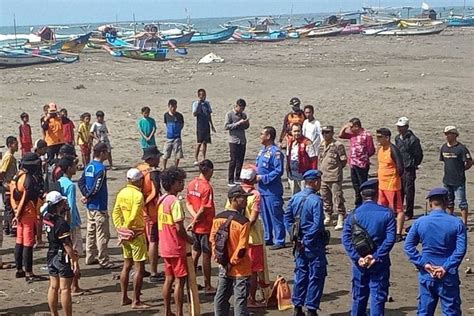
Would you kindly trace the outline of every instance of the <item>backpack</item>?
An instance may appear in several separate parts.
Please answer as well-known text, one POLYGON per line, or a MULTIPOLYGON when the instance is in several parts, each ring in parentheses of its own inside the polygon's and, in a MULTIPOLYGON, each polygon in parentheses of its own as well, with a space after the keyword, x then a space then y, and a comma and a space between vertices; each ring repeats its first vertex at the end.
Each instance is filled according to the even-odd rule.
POLYGON ((230 260, 227 247, 227 242, 229 238, 229 230, 231 222, 233 219, 235 214, 231 214, 227 219, 218 229, 215 236, 215 243, 214 256, 217 263, 223 266, 227 266, 230 260))
POLYGON ((351 227, 351 231, 352 243, 356 251, 361 257, 365 257, 370 254, 374 253, 376 247, 372 239, 364 227, 362 227, 356 218, 355 212, 352 217, 351 227))

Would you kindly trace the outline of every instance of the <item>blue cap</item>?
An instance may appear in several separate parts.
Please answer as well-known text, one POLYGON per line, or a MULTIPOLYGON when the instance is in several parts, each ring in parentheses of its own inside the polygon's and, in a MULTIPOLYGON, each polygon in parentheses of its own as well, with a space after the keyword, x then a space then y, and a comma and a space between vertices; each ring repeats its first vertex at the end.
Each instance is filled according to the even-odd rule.
POLYGON ((362 191, 368 189, 372 189, 376 190, 378 187, 378 180, 377 178, 373 178, 371 179, 370 179, 361 184, 359 190, 362 191))
POLYGON ((426 199, 428 199, 435 196, 444 196, 448 195, 448 190, 444 188, 440 187, 436 188, 434 188, 430 191, 426 197, 426 199))
POLYGON ((313 169, 306 171, 303 175, 303 179, 306 180, 315 180, 320 178, 322 174, 322 172, 318 170, 311 170, 313 169))

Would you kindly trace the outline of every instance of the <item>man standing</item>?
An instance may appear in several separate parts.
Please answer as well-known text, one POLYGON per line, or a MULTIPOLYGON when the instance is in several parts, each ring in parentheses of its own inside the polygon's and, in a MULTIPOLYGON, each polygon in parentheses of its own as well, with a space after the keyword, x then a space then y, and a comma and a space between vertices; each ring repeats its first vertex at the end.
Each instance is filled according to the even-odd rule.
POLYGON ((414 214, 415 188, 416 171, 423 160, 423 151, 419 140, 409 128, 409 120, 405 117, 401 117, 396 124, 399 133, 395 138, 395 144, 400 151, 404 165, 404 171, 402 179, 402 200, 406 199, 406 204, 405 216, 409 219, 413 218, 414 214))
POLYGON ((293 195, 301 190, 302 175, 308 170, 317 168, 317 159, 316 150, 311 141, 302 135, 302 126, 298 123, 294 123, 291 127, 291 136, 288 137, 287 156, 287 173, 291 191, 291 195, 293 195))
POLYGON ((205 286, 204 287, 206 294, 214 294, 216 289, 211 286, 211 253, 209 237, 212 228, 212 224, 215 214, 214 194, 212 186, 210 182, 214 171, 214 165, 210 160, 206 159, 199 163, 199 168, 200 174, 189 183, 187 188, 186 201, 187 208, 193 219, 190 228, 193 234, 194 242, 192 253, 195 270, 197 267, 202 253, 203 258, 202 263, 205 286))
POLYGON ((317 157, 319 154, 319 149, 322 137, 321 129, 321 125, 319 121, 314 117, 314 107, 311 105, 306 105, 304 108, 304 113, 306 118, 303 123, 302 130, 302 135, 311 140, 316 151, 317 157))
POLYGON ((225 225, 229 219, 230 221, 228 228, 228 238, 226 244, 229 263, 225 266, 219 265, 219 275, 218 288, 214 300, 214 314, 217 316, 229 316, 230 305, 229 300, 233 294, 234 298, 234 315, 246 316, 250 314, 247 309, 247 303, 249 292, 249 279, 252 273, 251 266, 251 261, 248 252, 248 242, 250 230, 250 221, 243 215, 247 204, 247 198, 252 193, 247 193, 239 184, 230 188, 228 192, 228 198, 230 202, 230 208, 218 214, 213 221, 211 234, 210 237, 213 253, 216 254, 216 235, 219 231, 221 226, 225 225))
POLYGON ((367 181, 370 165, 370 157, 375 154, 375 148, 372 135, 362 127, 360 119, 356 118, 352 118, 348 123, 341 128, 338 136, 342 139, 349 139, 350 143, 349 150, 349 163, 351 170, 351 178, 355 194, 355 206, 357 207, 362 204, 362 200, 359 188, 361 184, 367 181))
POLYGON ((466 227, 460 219, 450 215, 446 211, 449 201, 449 191, 444 188, 435 188, 427 194, 431 210, 429 216, 424 216, 415 221, 411 228, 405 241, 404 250, 409 259, 419 271, 419 291, 418 314, 432 316, 435 312, 438 301, 441 301, 443 315, 461 315, 461 306, 460 283, 458 269, 466 253, 467 245, 466 227), (420 241, 422 245, 421 253, 416 249, 420 241))
POLYGON ((302 125, 305 119, 305 114, 300 108, 301 102, 299 98, 293 97, 289 103, 292 109, 291 112, 287 113, 285 116, 282 129, 279 140, 279 143, 282 149, 286 148, 287 144, 283 141, 287 141, 287 137, 291 131, 291 126, 296 123, 302 125))
POLYGON ((361 315, 366 315, 369 296, 371 301, 370 310, 370 315, 375 316, 384 315, 384 307, 388 297, 389 287, 390 267, 391 263, 390 258, 390 252, 395 244, 396 228, 395 220, 391 210, 377 204, 378 188, 378 179, 371 179, 362 184, 360 188, 363 204, 352 212, 346 219, 341 239, 345 249, 352 262, 352 315, 356 316, 361 315), (367 234, 376 246, 374 253, 364 254, 360 254, 355 247, 352 238, 352 229, 355 224, 363 227, 367 234))
POLYGON ((339 141, 334 139, 334 126, 326 126, 322 128, 323 141, 319 149, 319 158, 320 170, 322 171, 321 196, 323 200, 325 216, 324 225, 332 225, 333 206, 335 203, 338 217, 335 230, 342 230, 345 216, 346 215, 345 202, 342 186, 343 176, 343 170, 347 162, 347 158, 344 145, 339 141))
POLYGON ((260 140, 263 147, 258 154, 256 162, 257 168, 257 176, 258 188, 261 195, 261 213, 265 229, 264 236, 265 242, 267 246, 273 246, 269 249, 277 250, 285 247, 285 230, 283 222, 283 187, 281 182, 281 178, 284 168, 284 158, 279 148, 275 145, 276 129, 270 126, 263 128, 260 134, 260 140))
POLYGON ((246 114, 244 112, 246 106, 246 102, 242 99, 238 99, 234 107, 233 111, 226 113, 225 129, 229 131, 229 140, 230 160, 228 170, 228 185, 232 186, 240 183, 240 175, 245 157, 246 147, 246 141, 245 130, 249 128, 249 121, 246 114))
POLYGON ((108 251, 108 243, 110 238, 109 223, 109 215, 107 211, 108 199, 106 168, 103 162, 108 159, 108 145, 100 142, 95 145, 93 151, 93 159, 85 168, 81 177, 77 183, 83 196, 80 200, 86 205, 87 211, 86 260, 85 261, 86 265, 98 264, 105 269, 111 269, 116 268, 114 264, 110 262, 108 251))
POLYGON ((199 100, 194 102, 192 105, 192 112, 196 119, 196 126, 197 144, 195 152, 195 160, 194 165, 198 166, 199 160, 199 153, 202 145, 202 153, 203 159, 206 159, 207 148, 207 144, 211 144, 211 130, 215 133, 216 131, 214 127, 211 114, 212 114, 212 109, 210 103, 206 99, 206 91, 203 89, 198 89, 198 96, 199 100))
POLYGON ((145 226, 143 215, 143 209, 144 199, 141 190, 143 186, 143 173, 136 168, 128 169, 127 176, 127 185, 118 192, 112 215, 113 223, 117 230, 119 239, 123 250, 124 265, 120 276, 121 292, 121 305, 127 305, 131 304, 132 309, 142 309, 150 307, 150 306, 141 302, 140 298, 145 268, 145 262, 147 258, 147 254, 146 239, 144 234, 145 226), (135 270, 133 284, 133 299, 129 298, 127 292, 129 280, 129 275, 133 266, 135 270))
POLYGON ((391 133, 389 129, 385 128, 381 128, 376 131, 377 142, 379 143, 380 147, 377 154, 378 164, 378 176, 379 186, 378 203, 391 209, 396 214, 397 222, 397 229, 396 242, 399 242, 403 240, 402 235, 405 217, 403 211, 403 207, 401 179, 403 175, 404 169, 403 161, 399 149, 390 141, 391 133))
POLYGON ((8 150, 6 151, 1 160, 0 167, 0 192, 1 192, 5 207, 3 220, 4 224, 3 230, 5 231, 5 235, 9 235, 16 236, 16 228, 12 228, 12 221, 14 217, 14 211, 11 204, 10 199, 11 199, 10 192, 10 183, 18 172, 18 164, 16 159, 14 155, 18 150, 18 140, 13 136, 8 136, 6 140, 6 145, 8 150))
POLYGON ((65 143, 62 119, 58 116, 57 105, 54 103, 50 103, 48 106, 48 113, 42 122, 42 128, 44 132, 44 139, 48 146, 47 152, 48 160, 52 160, 58 155, 60 147, 65 143))
POLYGON ((285 226, 292 236, 294 244, 295 266, 295 271, 292 301, 295 308, 295 316, 304 316, 303 307, 306 307, 308 316, 315 316, 320 305, 327 271, 326 267, 327 263, 325 251, 323 213, 323 208, 321 198, 315 193, 320 190, 321 182, 321 172, 317 170, 308 170, 303 176, 306 188, 292 197, 285 213, 285 226))
POLYGON ((158 229, 157 223, 158 217, 157 210, 159 198, 161 194, 160 187, 160 171, 158 168, 162 154, 157 148, 156 146, 151 146, 144 149, 144 153, 142 157, 143 162, 137 166, 137 169, 141 171, 143 175, 143 184, 141 190, 144 196, 143 213, 145 224, 145 231, 148 244, 148 254, 151 272, 150 277, 150 283, 157 283, 164 278, 158 274, 158 229))
POLYGON ((462 218, 463 222, 467 225, 468 213, 468 204, 466 194, 466 178, 465 171, 470 169, 474 163, 472 157, 466 146, 456 140, 459 135, 459 133, 455 126, 447 126, 444 131, 447 142, 441 147, 440 154, 440 161, 444 161, 444 170, 443 185, 448 191, 448 196, 449 202, 447 207, 451 215, 454 212, 455 200, 457 200, 459 204, 458 205, 461 210, 462 218))

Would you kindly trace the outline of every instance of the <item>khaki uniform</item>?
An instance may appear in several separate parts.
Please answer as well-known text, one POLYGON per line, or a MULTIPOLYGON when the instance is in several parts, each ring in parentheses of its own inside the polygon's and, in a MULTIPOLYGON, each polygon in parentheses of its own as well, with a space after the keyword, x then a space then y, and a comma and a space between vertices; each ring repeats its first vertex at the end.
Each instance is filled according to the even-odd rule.
POLYGON ((342 187, 343 173, 343 169, 346 165, 347 159, 345 148, 341 141, 333 140, 329 143, 323 140, 319 149, 319 170, 322 171, 322 180, 320 192, 323 200, 323 207, 325 212, 332 215, 334 206, 338 213, 345 215, 346 211, 344 203, 345 203, 342 187))

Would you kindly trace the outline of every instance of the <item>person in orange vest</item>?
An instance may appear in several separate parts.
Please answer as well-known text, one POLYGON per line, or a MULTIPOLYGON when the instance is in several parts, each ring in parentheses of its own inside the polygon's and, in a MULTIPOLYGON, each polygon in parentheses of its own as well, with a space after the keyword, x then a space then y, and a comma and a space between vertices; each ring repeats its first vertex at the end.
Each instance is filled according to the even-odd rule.
POLYGON ((15 277, 20 278, 26 277, 26 281, 29 283, 43 280, 43 278, 36 276, 33 272, 33 246, 35 245, 36 237, 35 231, 36 231, 37 220, 39 216, 39 208, 42 203, 41 198, 41 191, 42 193, 41 183, 38 178, 39 173, 38 171, 41 167, 41 161, 36 153, 26 153, 20 163, 20 169, 15 177, 10 183, 11 204, 13 208, 15 216, 12 222, 12 226, 17 226, 17 233, 15 249, 14 253, 17 271, 15 277))
POLYGON ((157 148, 156 146, 151 146, 144 149, 144 153, 142 157, 143 162, 138 165, 137 169, 143 173, 144 179, 142 190, 144 197, 144 205, 143 207, 145 223, 145 230, 148 243, 148 254, 151 272, 150 279, 150 283, 156 283, 165 279, 163 274, 159 274, 157 269, 159 256, 158 255, 158 236, 157 215, 158 201, 161 194, 160 189, 160 182, 159 178, 160 174, 159 165, 162 154, 157 148))
POLYGON ((58 155, 60 147, 65 143, 63 129, 63 124, 62 120, 58 115, 57 105, 54 103, 50 103, 48 106, 48 113, 44 119, 42 123, 42 128, 44 132, 44 139, 48 146, 47 152, 48 160, 52 160, 58 155))
POLYGON ((300 99, 294 96, 289 103, 292 108, 292 111, 286 114, 284 120, 282 129, 279 140, 279 144, 282 149, 286 148, 286 144, 283 140, 288 141, 288 137, 291 131, 292 125, 296 123, 303 124, 306 118, 304 112, 300 107, 301 103, 300 99))

